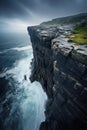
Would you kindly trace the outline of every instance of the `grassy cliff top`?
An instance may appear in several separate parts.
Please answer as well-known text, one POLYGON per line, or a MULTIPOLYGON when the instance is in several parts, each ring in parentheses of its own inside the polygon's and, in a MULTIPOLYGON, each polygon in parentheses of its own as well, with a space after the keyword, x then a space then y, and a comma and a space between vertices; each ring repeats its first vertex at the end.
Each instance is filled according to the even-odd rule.
POLYGON ((82 24, 78 24, 80 25, 75 25, 77 26, 73 29, 75 30, 72 30, 72 34, 68 37, 70 42, 74 42, 78 45, 87 45, 87 24, 82 25, 84 24, 82 24))
POLYGON ((51 27, 54 26, 52 27, 57 26, 55 27, 62 25, 67 25, 71 24, 75 26, 74 30, 73 30, 71 35, 69 36, 68 37, 70 42, 73 42, 77 44, 78 45, 85 45, 83 44, 87 45, 87 13, 82 13, 80 14, 79 14, 71 16, 64 17, 53 19, 53 20, 41 23, 41 24, 39 25, 48 27, 51 26, 51 27), (85 21, 85 25, 84 22, 83 21, 85 21))

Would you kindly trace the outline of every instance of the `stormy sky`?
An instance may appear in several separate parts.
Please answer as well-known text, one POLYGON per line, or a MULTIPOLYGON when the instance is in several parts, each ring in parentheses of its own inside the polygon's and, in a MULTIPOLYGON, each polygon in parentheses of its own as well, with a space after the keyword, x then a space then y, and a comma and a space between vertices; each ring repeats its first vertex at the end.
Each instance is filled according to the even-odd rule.
POLYGON ((76 14, 84 12, 87 12, 87 0, 0 0, 0 26, 2 26, 2 28, 11 26, 18 26, 16 25, 20 24, 20 29, 22 25, 23 26, 25 25, 23 24, 29 25, 33 25, 38 24, 44 21, 49 20, 54 18, 59 17, 70 15, 76 14))

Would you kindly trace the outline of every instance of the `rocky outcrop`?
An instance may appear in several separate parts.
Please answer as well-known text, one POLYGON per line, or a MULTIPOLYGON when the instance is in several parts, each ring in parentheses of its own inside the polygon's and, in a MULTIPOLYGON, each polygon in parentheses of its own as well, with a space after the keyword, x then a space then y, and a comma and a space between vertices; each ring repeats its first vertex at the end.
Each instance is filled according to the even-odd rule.
POLYGON ((48 27, 44 26, 39 26, 29 27, 28 29, 30 36, 33 48, 33 53, 34 57, 32 61, 32 73, 30 78, 32 82, 36 80, 40 82, 41 83, 43 88, 46 92, 48 96, 48 100, 46 106, 46 112, 45 110, 46 119, 44 123, 43 121, 40 127, 40 130, 86 130, 87 128, 87 47, 85 46, 77 46, 73 43, 68 43, 67 38, 65 38, 66 35, 71 33, 72 28, 74 27, 70 25, 71 26, 57 26, 59 27, 53 26, 48 27))

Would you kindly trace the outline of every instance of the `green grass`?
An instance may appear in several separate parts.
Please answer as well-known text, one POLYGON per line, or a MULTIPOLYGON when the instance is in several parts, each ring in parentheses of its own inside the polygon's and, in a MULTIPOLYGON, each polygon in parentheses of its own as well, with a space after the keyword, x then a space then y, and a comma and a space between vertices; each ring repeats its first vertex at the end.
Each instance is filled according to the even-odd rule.
POLYGON ((83 26, 81 25, 77 25, 74 30, 73 30, 71 35, 67 37, 70 39, 67 41, 71 42, 74 42, 78 45, 87 45, 87 25, 83 26))

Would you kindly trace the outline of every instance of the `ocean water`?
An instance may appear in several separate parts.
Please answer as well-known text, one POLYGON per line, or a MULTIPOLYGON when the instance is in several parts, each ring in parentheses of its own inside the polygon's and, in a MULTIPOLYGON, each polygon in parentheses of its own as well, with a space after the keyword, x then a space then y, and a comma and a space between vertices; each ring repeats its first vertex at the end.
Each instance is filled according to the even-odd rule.
POLYGON ((0 34, 0 130, 39 130, 40 123, 45 120, 45 116, 44 113, 45 109, 45 105, 47 98, 46 94, 43 90, 40 84, 41 83, 36 82, 32 83, 30 82, 29 77, 31 73, 31 61, 33 57, 33 53, 31 44, 30 39, 27 33, 25 34, 3 33, 4 34, 0 34), (25 74, 26 76, 26 81, 25 78, 25 74))

